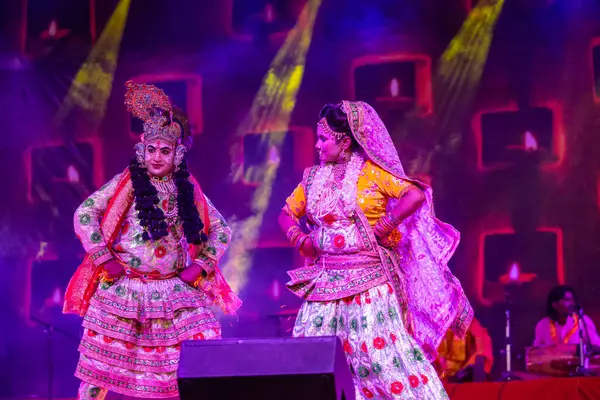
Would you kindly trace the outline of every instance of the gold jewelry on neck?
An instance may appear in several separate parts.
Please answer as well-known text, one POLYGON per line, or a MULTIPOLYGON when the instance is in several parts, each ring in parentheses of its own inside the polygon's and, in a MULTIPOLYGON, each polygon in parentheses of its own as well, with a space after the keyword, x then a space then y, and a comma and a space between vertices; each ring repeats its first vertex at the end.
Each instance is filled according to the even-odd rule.
POLYGON ((169 174, 162 177, 155 176, 151 176, 151 178, 153 181, 160 182, 168 182, 171 178, 171 174, 169 174))

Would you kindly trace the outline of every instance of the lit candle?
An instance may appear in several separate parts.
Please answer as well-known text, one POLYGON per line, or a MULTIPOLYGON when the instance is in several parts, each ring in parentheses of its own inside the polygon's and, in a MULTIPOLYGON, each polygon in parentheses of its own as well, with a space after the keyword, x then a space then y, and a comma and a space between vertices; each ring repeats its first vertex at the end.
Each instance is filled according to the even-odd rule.
POLYGON ((499 280, 502 285, 512 285, 530 282, 537 278, 537 274, 533 273, 522 273, 521 268, 518 262, 512 262, 507 273, 507 274, 502 275, 499 280))
POLYGON ((77 170, 73 165, 69 165, 69 167, 67 169, 67 177, 69 182, 74 183, 78 183, 80 179, 80 178, 79 174, 77 170))
POLYGON ((399 82, 397 78, 393 78, 390 83, 390 91, 391 97, 397 97, 399 96, 400 88, 399 82))
POLYGON ((533 134, 529 131, 526 131, 523 136, 524 136, 523 140, 524 142, 523 146, 526 152, 533 152, 538 150, 538 144, 537 140, 533 134))
POLYGON ((273 7, 271 3, 267 3, 264 10, 264 17, 266 22, 269 23, 273 22, 274 18, 274 11, 273 7))
POLYGON ((58 24, 56 20, 52 20, 48 28, 48 36, 53 37, 55 37, 57 33, 58 29, 58 24))
POLYGON ((47 30, 43 31, 40 36, 42 40, 56 40, 60 39, 64 37, 70 33, 70 29, 64 29, 60 28, 56 19, 53 19, 50 23, 47 30))
POLYGON ((270 295, 273 300, 277 300, 280 298, 281 292, 281 286, 279 281, 275 279, 272 283, 271 286, 270 291, 270 295))
POLYGON ((519 280, 520 270, 519 272, 519 267, 518 263, 515 262, 511 264, 511 265, 509 273, 509 281, 513 283, 518 282, 519 280))
POLYGON ((388 111, 397 111, 399 110, 405 112, 410 110, 414 106, 415 100, 413 97, 402 96, 402 87, 401 80, 396 77, 393 77, 387 86, 387 90, 384 90, 381 96, 377 97, 375 101, 377 110, 385 115, 388 111))
POLYGON ((56 287, 54 291, 52 297, 52 303, 55 305, 61 305, 62 303, 62 297, 61 293, 60 288, 56 287))

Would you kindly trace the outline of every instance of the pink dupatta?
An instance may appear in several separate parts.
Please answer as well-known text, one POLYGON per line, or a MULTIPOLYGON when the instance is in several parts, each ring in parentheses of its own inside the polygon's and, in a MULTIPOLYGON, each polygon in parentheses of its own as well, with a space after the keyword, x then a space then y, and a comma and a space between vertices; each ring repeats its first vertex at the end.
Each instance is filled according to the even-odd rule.
MULTIPOLYGON (((379 253, 398 296, 400 303, 405 305, 407 313, 405 320, 408 329, 431 361, 437 357, 437 349, 448 329, 452 329, 458 337, 463 337, 468 329, 473 317, 473 311, 459 281, 450 271, 447 264, 454 253, 460 241, 460 234, 456 229, 436 218, 434 213, 432 189, 428 185, 407 177, 388 131, 374 109, 366 103, 343 101, 342 107, 346 114, 353 134, 369 159, 394 176, 414 183, 423 190, 426 200, 420 209, 404 221, 398 228, 403 235, 396 252, 379 246, 379 253)), ((388 208, 394 207, 398 200, 388 202, 388 208)))

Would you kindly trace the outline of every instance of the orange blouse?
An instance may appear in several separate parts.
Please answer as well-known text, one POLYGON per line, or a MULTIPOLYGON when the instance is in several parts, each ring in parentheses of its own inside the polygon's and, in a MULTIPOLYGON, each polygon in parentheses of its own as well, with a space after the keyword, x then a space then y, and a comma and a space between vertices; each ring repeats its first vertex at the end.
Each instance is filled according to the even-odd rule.
MULTIPOLYGON (((403 193, 413 185, 408 181, 396 177, 386 171, 368 159, 364 164, 357 182, 357 202, 372 227, 386 212, 386 208, 389 198, 397 198, 401 197, 403 193)), ((306 195, 303 183, 300 183, 286 201, 286 205, 285 209, 289 215, 298 219, 306 215, 306 195)))
POLYGON ((458 338, 451 330, 447 332, 438 349, 438 356, 446 360, 446 370, 440 372, 441 377, 454 376, 459 371, 467 366, 474 364, 477 356, 484 356, 484 370, 490 374, 493 364, 493 352, 492 341, 486 328, 484 328, 478 320, 474 318, 468 331, 463 339, 458 338))

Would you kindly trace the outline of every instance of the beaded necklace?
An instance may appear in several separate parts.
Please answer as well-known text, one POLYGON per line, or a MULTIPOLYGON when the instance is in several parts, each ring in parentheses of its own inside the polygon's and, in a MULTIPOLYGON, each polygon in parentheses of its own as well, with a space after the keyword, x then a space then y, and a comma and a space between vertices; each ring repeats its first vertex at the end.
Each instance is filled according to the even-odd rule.
POLYGON ((328 163, 320 166, 315 175, 313 183, 307 197, 307 208, 309 213, 317 219, 322 218, 333 211, 340 200, 344 214, 348 217, 352 216, 355 210, 357 193, 357 182, 364 160, 360 155, 353 153, 349 162, 345 164, 328 163), (342 175, 344 179, 340 179, 342 175))
POLYGON ((178 210, 176 206, 176 193, 177 189, 175 183, 171 177, 171 175, 167 175, 163 177, 156 177, 152 176, 151 181, 153 185, 157 190, 160 196, 168 200, 166 206, 162 207, 166 219, 173 219, 177 214, 178 210))

